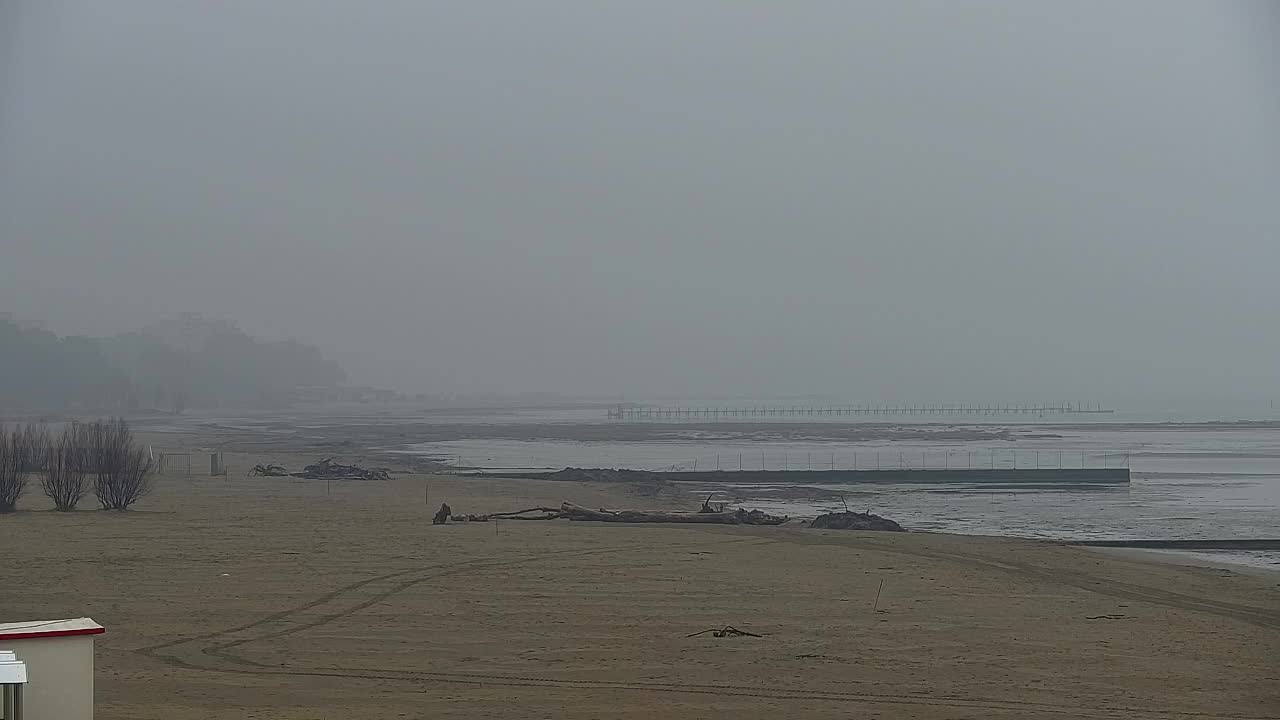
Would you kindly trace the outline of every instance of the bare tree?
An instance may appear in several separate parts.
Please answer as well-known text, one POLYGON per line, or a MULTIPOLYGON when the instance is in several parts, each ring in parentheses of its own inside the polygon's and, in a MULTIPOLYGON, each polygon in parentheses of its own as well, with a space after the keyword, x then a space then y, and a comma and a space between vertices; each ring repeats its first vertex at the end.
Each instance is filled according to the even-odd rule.
POLYGON ((104 510, 112 507, 117 477, 122 471, 128 448, 128 428, 123 419, 97 420, 87 426, 88 438, 88 457, 93 478, 93 492, 104 510))
POLYGON ((43 465, 45 458, 44 446, 47 442, 47 432, 43 425, 29 424, 24 427, 14 426, 11 430, 0 423, 0 513, 15 512, 18 500, 24 494, 30 473, 39 470, 43 465))
POLYGON ((16 428, 12 431, 0 423, 0 513, 13 512, 19 499, 25 490, 26 476, 22 471, 23 461, 20 455, 20 444, 14 441, 19 432, 16 428))
POLYGON ((107 421, 97 421, 89 426, 89 453, 95 475, 93 490, 102 508, 123 511, 150 491, 152 463, 149 453, 143 448, 135 446, 131 430, 124 418, 115 418, 107 421))
POLYGON ((123 470, 119 476, 112 508, 123 511, 150 492, 152 488, 152 475, 153 463, 147 450, 142 447, 131 447, 126 459, 123 470))
POLYGON ((90 469, 89 454, 90 434, 87 427, 76 423, 68 424, 59 437, 49 445, 40 480, 43 493, 54 502, 56 510, 64 512, 74 510, 79 501, 89 492, 87 477, 90 469))

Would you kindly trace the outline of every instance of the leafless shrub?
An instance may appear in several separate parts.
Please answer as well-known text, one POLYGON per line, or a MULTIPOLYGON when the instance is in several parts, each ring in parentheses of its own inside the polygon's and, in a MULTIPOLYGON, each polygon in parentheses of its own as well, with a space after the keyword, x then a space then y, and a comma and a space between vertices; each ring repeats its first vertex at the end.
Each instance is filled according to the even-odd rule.
POLYGON ((11 431, 0 423, 0 513, 14 512, 18 500, 25 490, 26 476, 21 470, 22 464, 19 454, 19 448, 13 439, 17 431, 11 431))
POLYGON ((10 429, 0 423, 0 513, 15 512, 17 503, 25 491, 30 473, 43 467, 46 455, 44 447, 47 443, 48 434, 43 425, 29 424, 23 427, 15 426, 10 429))
POLYGON ((42 490, 54 503, 56 510, 64 512, 74 510, 79 501, 88 493, 88 474, 90 470, 90 433, 88 427, 75 423, 68 424, 57 439, 46 445, 47 453, 40 479, 42 490))
POLYGON ((93 491, 104 510, 112 507, 115 494, 114 488, 118 485, 117 477, 122 473, 129 446, 129 433, 127 424, 121 419, 95 421, 87 426, 89 467, 93 475, 93 491))
POLYGON ((135 446, 131 430, 123 417, 106 421, 98 421, 88 426, 90 458, 94 475, 93 491, 103 509, 125 510, 150 491, 152 462, 147 449, 135 446))

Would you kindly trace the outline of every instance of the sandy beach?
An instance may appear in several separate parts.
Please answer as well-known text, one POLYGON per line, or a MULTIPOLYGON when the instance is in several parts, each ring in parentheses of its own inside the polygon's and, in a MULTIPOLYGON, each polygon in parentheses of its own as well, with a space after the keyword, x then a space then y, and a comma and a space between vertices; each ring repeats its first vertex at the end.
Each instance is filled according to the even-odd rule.
POLYGON ((1273 332, 1280 284, 1280 1, 880 2, 0 2, 0 549, 0 720, 894 719, 1280 720, 1280 334, 1273 332))
POLYGON ((229 477, 159 478, 154 494, 129 513, 43 511, 43 498, 29 497, 25 511, 0 521, 0 544, 18 550, 0 591, 0 607, 12 619, 90 615, 108 628, 98 645, 98 718, 113 719, 519 717, 617 718, 734 716, 971 718, 1010 717, 1280 718, 1280 575, 1152 562, 1139 557, 1027 541, 940 535, 815 531, 800 527, 625 526, 561 521, 430 525, 429 516, 445 501, 457 512, 484 512, 571 501, 594 507, 682 508, 696 502, 669 489, 398 474, 390 482, 343 482, 245 477, 246 468, 266 460, 299 466, 315 457, 280 450, 228 453, 229 477), (727 624, 762 637, 689 636, 727 624))

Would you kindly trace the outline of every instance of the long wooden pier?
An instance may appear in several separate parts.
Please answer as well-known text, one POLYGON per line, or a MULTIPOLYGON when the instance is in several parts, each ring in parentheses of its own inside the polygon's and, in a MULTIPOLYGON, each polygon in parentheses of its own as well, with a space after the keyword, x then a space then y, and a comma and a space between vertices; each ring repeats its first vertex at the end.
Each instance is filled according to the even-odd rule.
POLYGON ((891 405, 775 406, 727 407, 668 407, 633 405, 619 405, 608 410, 608 418, 619 420, 713 420, 735 418, 799 417, 808 416, 819 417, 900 416, 1008 416, 1012 415, 1044 417, 1050 415, 1111 413, 1115 411, 1095 406, 1066 403, 1054 404, 998 405, 891 405))

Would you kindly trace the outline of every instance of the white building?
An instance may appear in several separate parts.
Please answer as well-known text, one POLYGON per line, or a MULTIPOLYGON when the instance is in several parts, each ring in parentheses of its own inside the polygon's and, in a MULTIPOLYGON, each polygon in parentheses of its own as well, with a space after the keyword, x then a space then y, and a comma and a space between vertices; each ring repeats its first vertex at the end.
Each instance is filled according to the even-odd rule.
POLYGON ((0 650, 12 651, 18 660, 25 663, 27 679, 23 692, 24 720, 92 720, 94 707, 93 697, 94 677, 94 638, 105 629, 89 618, 60 620, 0 623, 0 650))

